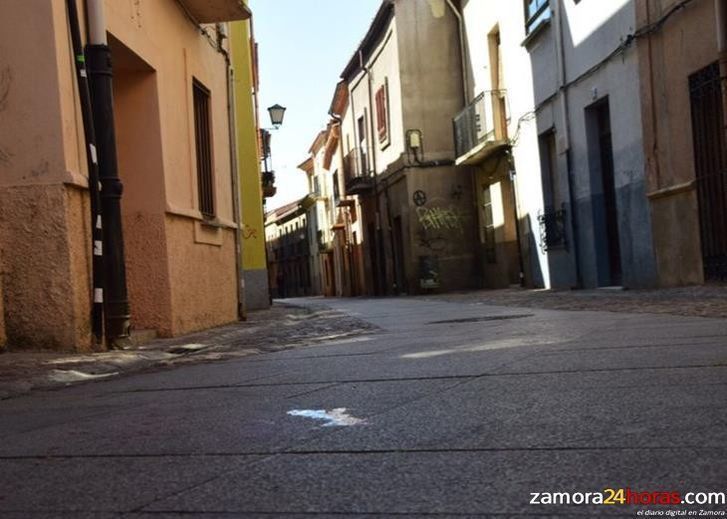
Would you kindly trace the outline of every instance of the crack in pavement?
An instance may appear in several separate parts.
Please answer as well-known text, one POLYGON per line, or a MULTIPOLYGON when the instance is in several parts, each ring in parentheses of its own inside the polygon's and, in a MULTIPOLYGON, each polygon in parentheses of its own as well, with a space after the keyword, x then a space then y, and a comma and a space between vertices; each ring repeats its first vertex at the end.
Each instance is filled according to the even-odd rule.
POLYGON ((226 458, 267 457, 263 459, 250 460, 249 464, 261 463, 270 457, 285 456, 348 455, 440 454, 455 453, 492 453, 525 452, 590 452, 613 451, 634 452, 653 451, 657 452, 672 451, 727 452, 727 447, 697 445, 657 446, 602 445, 598 446, 579 447, 575 446, 551 447, 485 447, 437 448, 431 447, 419 448, 377 449, 356 449, 322 450, 318 449, 304 450, 293 450, 285 449, 276 451, 224 452, 196 453, 132 454, 89 454, 67 455, 16 455, 6 456, 0 455, 0 461, 76 460, 113 459, 153 459, 176 458, 180 459, 211 458, 226 458))
MULTIPOLYGON (((354 379, 322 380, 291 382, 276 382, 252 384, 235 384, 213 385, 166 388, 146 388, 112 392, 108 394, 151 393, 158 392, 219 390, 241 388, 274 387, 281 387, 307 385, 326 385, 377 383, 446 380, 472 380, 482 378, 511 377, 544 375, 621 372, 644 371, 658 371, 704 369, 727 369, 727 360, 725 363, 709 364, 699 364, 664 366, 650 366, 603 368, 591 368, 494 373, 485 373, 469 375, 454 375, 384 378, 354 379)), ((528 357, 513 362, 518 362, 528 357)))

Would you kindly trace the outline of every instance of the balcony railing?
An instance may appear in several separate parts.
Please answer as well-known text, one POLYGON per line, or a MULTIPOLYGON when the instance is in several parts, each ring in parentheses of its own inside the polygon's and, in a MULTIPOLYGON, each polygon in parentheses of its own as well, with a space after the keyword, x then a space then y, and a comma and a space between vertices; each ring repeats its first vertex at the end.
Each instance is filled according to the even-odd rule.
POLYGON ((346 194, 351 195, 362 194, 373 188, 373 175, 370 166, 370 156, 366 148, 355 148, 348 153, 344 159, 344 178, 346 194))
POLYGON ((467 107, 454 117, 453 122, 454 129, 455 149, 458 163, 464 162, 474 154, 492 144, 500 144, 505 140, 507 111, 505 90, 482 92, 467 107))
POLYGON ((557 249, 567 249, 566 226, 566 210, 564 204, 560 209, 556 209, 548 207, 545 211, 538 214, 538 218, 540 229, 540 247, 545 252, 557 249))

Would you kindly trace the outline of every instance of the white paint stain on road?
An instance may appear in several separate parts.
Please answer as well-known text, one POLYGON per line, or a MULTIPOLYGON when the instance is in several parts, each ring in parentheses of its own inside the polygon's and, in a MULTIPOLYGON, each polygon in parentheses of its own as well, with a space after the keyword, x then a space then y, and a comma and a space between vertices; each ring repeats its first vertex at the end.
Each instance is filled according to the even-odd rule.
POLYGON ((400 355, 401 359, 426 359, 458 353, 471 353, 494 350, 505 349, 529 346, 537 346, 554 344, 564 342, 565 338, 561 337, 549 337, 542 335, 530 337, 519 337, 495 340, 489 341, 483 344, 459 347, 450 349, 425 351, 400 355))
POLYGON ((48 377, 51 381, 61 383, 70 383, 82 381, 101 379, 111 377, 118 375, 118 372, 98 374, 87 373, 75 370, 53 370, 48 377))
POLYGON ((324 421, 323 427, 338 427, 360 425, 367 424, 366 420, 350 416, 346 408, 337 408, 329 411, 325 410, 294 410, 288 411, 288 415, 297 417, 301 417, 324 421))

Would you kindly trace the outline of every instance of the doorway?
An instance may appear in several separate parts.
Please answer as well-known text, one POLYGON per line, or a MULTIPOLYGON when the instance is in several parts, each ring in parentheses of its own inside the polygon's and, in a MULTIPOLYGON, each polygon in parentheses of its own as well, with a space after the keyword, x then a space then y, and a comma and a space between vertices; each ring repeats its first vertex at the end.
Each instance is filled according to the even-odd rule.
POLYGON ((161 122, 157 76, 156 70, 120 40, 109 34, 109 41, 114 65, 113 92, 118 172, 124 187, 121 205, 128 291, 135 330, 154 330, 162 336, 170 335, 172 331, 171 296, 166 238, 164 164, 162 153, 161 122))
POLYGON ((724 281, 727 277, 727 182, 725 176, 725 150, 723 132, 723 106, 719 66, 716 62, 689 77, 693 140, 702 254, 705 281, 724 281))
POLYGON ((598 265, 598 286, 621 286, 623 282, 619 225, 619 217, 615 177, 615 172, 609 102, 607 98, 586 109, 586 115, 588 123, 589 159, 591 170, 593 220, 594 235, 596 240, 596 258, 598 265))

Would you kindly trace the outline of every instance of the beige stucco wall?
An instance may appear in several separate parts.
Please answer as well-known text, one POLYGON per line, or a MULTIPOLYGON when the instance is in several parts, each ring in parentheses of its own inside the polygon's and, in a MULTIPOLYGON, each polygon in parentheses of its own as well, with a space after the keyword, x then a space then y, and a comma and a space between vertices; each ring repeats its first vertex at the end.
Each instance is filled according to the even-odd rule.
POLYGON ((427 2, 411 2, 398 0, 396 4, 396 21, 402 101, 403 130, 416 129, 422 130, 426 159, 451 158, 454 151, 454 143, 451 120, 464 106, 457 20, 442 0, 435 0, 427 2))
MULTIPOLYGON (((190 22, 175 1, 125 2, 106 0, 107 20, 115 68, 117 144, 120 176, 125 185, 122 209, 133 327, 153 329, 165 336, 234 321, 237 303, 227 107, 226 60, 190 22), (210 89, 216 220, 208 229, 200 229, 202 220, 198 205, 192 100, 192 77, 210 89)), ((66 3, 47 0, 31 2, 0 0, 0 177, 0 247, 3 251, 5 328, 10 346, 79 350, 90 349, 90 234, 85 147, 67 27, 66 3)))
MULTIPOLYGON (((638 49, 640 65, 644 145, 647 167, 647 187, 650 197, 659 280, 664 286, 699 283, 703 280, 697 195, 693 188, 677 190, 669 194, 668 189, 693 182, 695 178, 694 158, 688 78, 691 74, 716 61, 718 57, 714 6, 714 2, 696 2, 676 15, 656 33, 639 41, 638 49)), ((636 3, 638 24, 642 26, 657 19, 673 5, 673 1, 652 0, 636 3)))
POLYGON ((163 150, 161 144, 162 124, 159 113, 159 98, 157 88, 157 74, 121 43, 114 40, 111 44, 116 66, 114 80, 115 125, 117 133, 119 174, 124 184, 124 197, 122 210, 125 252, 127 260, 127 286, 132 307, 134 329, 156 330, 161 335, 171 335, 171 294, 168 261, 166 251, 165 202, 163 167, 163 150))
POLYGON ((84 194, 77 190, 60 185, 20 186, 0 189, 0 237, 4 250, 5 273, 3 281, 7 337, 14 348, 34 348, 68 350, 85 350, 90 347, 88 317, 89 312, 88 293, 88 257, 83 236, 72 231, 85 225, 84 194))
POLYGON ((348 109, 352 111, 350 121, 343 125, 343 141, 345 150, 358 145, 358 136, 354 140, 354 126, 357 120, 366 113, 367 118, 366 131, 369 153, 375 153, 377 174, 382 172, 405 151, 402 106, 402 86, 399 72, 400 68, 399 58, 397 28, 395 20, 392 20, 382 32, 383 37, 371 54, 371 58, 365 63, 370 70, 370 83, 366 74, 359 72, 351 81, 349 86, 352 100, 348 109), (385 83, 388 83, 389 106, 389 138, 385 143, 381 143, 376 132, 377 125, 375 103, 375 94, 385 83), (371 121, 369 117, 373 117, 374 135, 371 135, 371 121), (374 103, 372 108, 369 103, 370 98, 374 103))
POLYGON ((129 99, 116 100, 129 108, 119 110, 118 130, 126 123, 129 130, 118 136, 121 174, 128 190, 124 203, 124 217, 129 289, 134 327, 155 329, 163 336, 174 335, 229 322, 235 319, 237 302, 235 271, 234 243, 229 243, 233 219, 227 102, 227 88, 224 57, 197 31, 174 2, 166 1, 144 3, 137 7, 130 4, 107 1, 110 34, 147 66, 147 70, 128 72, 116 81, 129 99), (198 202, 192 80, 199 80, 210 92, 210 104, 213 156, 214 201, 219 228, 203 225, 198 202), (149 135, 142 138, 137 132, 151 128, 149 135), (136 109, 136 116, 127 112, 136 109))
POLYGON ((70 55, 64 2, 17 2, 1 0, 0 9, 3 13, 0 34, 0 186, 0 245, 4 251, 4 308, 6 333, 11 346, 73 350, 84 350, 90 347, 88 319, 89 310, 88 249, 84 237, 89 229, 85 194, 74 186, 85 186, 77 130, 79 115, 74 104, 73 71, 64 59, 70 55), (30 41, 26 34, 35 34, 30 41))
POLYGON ((212 135, 214 159, 215 202, 218 216, 229 221, 233 220, 231 194, 225 60, 186 18, 176 2, 167 0, 142 3, 137 7, 130 3, 106 0, 109 32, 135 53, 156 72, 158 92, 164 92, 159 98, 159 116, 162 122, 161 141, 167 208, 182 212, 198 210, 192 102, 192 78, 197 79, 211 91, 212 135))
POLYGON ((231 229, 206 227, 200 230, 200 224, 187 218, 171 216, 167 218, 167 243, 172 284, 172 308, 173 312, 172 333, 176 335, 206 328, 236 320, 237 312, 237 300, 234 293, 236 285, 234 233, 231 229), (198 241, 191 244, 191 239, 196 236, 198 241), (206 239, 211 243, 200 243, 206 239))

